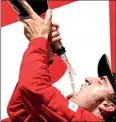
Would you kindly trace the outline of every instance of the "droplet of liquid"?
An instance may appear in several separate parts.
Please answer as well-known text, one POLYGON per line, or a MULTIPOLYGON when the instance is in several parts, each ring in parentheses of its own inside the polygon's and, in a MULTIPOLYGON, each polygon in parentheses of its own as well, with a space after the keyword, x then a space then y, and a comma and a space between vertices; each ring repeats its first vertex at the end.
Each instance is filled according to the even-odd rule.
POLYGON ((64 63, 66 64, 68 72, 70 78, 72 90, 73 93, 75 93, 75 85, 73 76, 77 73, 74 72, 74 70, 68 60, 67 56, 64 54, 62 54, 61 57, 64 63))

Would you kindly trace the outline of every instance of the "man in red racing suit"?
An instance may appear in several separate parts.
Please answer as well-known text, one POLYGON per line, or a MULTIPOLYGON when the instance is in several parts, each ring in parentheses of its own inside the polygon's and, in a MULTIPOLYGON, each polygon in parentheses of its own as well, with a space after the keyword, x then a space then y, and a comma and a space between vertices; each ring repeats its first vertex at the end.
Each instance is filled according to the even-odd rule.
MULTIPOLYGON (((40 18, 31 8, 26 2, 27 1, 21 1, 22 4, 28 12, 31 18, 24 20, 25 26, 25 35, 30 41, 30 42, 23 56, 22 63, 20 69, 19 79, 10 101, 8 105, 8 114, 10 118, 13 122, 23 122, 21 121, 28 122, 88 122, 95 122, 102 121, 103 117, 101 113, 100 114, 100 110, 103 110, 108 113, 109 112, 104 109, 103 108, 103 103, 106 99, 100 99, 102 98, 108 94, 113 94, 113 90, 106 76, 107 83, 107 87, 105 86, 101 88, 98 83, 98 78, 87 78, 86 80, 87 82, 82 89, 82 91, 80 91, 80 96, 78 92, 71 96, 69 100, 64 97, 59 90, 52 86, 50 82, 51 80, 49 69, 48 58, 48 43, 49 43, 48 39, 51 29, 51 10, 47 11, 45 19, 40 18), (88 96, 88 98, 83 99, 84 95, 85 94, 81 92, 85 92, 86 90, 86 96, 88 96), (99 88, 98 91, 95 91, 95 88, 99 88), (99 89, 103 93, 98 93, 99 89), (92 89, 95 93, 92 94, 92 89), (91 88, 90 92, 88 87, 89 87, 91 88)), ((56 37, 60 36, 56 34, 57 35, 56 37)), ((113 108, 112 111, 114 110, 113 108)))

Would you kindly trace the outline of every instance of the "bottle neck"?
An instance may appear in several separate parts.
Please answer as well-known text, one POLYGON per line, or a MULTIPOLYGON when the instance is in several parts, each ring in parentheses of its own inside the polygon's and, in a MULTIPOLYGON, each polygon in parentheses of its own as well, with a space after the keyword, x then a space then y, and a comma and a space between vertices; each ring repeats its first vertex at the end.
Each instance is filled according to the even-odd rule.
POLYGON ((65 53, 66 51, 61 42, 62 41, 58 41, 56 42, 51 44, 51 46, 53 50, 57 55, 61 55, 65 53))
POLYGON ((64 47, 63 46, 59 48, 54 52, 58 55, 61 55, 65 53, 66 51, 64 47))

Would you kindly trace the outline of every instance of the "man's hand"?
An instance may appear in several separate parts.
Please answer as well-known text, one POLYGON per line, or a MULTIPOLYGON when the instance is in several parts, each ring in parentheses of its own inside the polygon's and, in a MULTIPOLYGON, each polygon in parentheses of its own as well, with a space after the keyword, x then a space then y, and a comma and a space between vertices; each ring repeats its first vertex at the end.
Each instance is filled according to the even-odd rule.
POLYGON ((51 44, 56 42, 57 41, 61 41, 61 39, 60 34, 58 30, 59 28, 58 24, 52 24, 52 28, 49 36, 48 49, 48 62, 50 65, 53 61, 53 57, 55 53, 52 49, 51 46, 51 44))
POLYGON ((54 24, 53 22, 52 27, 49 37, 49 44, 55 43, 56 41, 60 41, 61 39, 60 34, 58 28, 59 30, 59 25, 55 23, 54 24))
POLYGON ((30 17, 29 19, 24 19, 23 21, 25 24, 24 28, 24 32, 25 36, 29 39, 27 40, 32 40, 32 39, 40 37, 44 37, 44 38, 48 39, 48 37, 50 33, 52 24, 51 20, 52 16, 52 13, 50 9, 47 10, 46 14, 45 19, 43 19, 36 14, 28 3, 24 0, 20 0, 20 2, 25 9, 28 13, 30 17))

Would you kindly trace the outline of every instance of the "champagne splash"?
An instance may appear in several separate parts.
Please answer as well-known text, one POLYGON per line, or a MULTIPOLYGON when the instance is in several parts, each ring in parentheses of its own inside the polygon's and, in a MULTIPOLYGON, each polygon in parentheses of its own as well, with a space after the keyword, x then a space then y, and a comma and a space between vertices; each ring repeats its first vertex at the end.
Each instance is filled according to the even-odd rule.
POLYGON ((74 72, 74 70, 69 62, 67 57, 66 57, 65 53, 61 55, 61 57, 63 61, 66 65, 68 70, 69 78, 70 76, 71 85, 73 93, 75 93, 75 85, 73 75, 77 74, 74 72))

